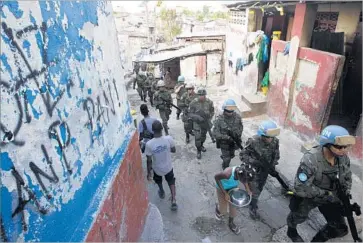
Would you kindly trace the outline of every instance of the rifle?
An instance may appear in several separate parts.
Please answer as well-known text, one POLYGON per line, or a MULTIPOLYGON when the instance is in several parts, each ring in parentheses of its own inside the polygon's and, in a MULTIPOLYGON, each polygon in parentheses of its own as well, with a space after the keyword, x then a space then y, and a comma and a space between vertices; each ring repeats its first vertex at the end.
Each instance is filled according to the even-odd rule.
POLYGON ((242 142, 241 137, 240 139, 237 135, 236 137, 235 134, 229 129, 228 128, 227 135, 231 137, 234 142, 238 147, 239 148, 242 150, 243 149, 242 142))
POLYGON ((168 101, 161 97, 158 97, 165 102, 165 103, 170 105, 177 109, 177 110, 182 111, 179 107, 173 104, 172 102, 168 102, 168 101))
POLYGON ((209 119, 206 116, 205 112, 203 110, 200 110, 196 112, 202 115, 201 116, 205 119, 205 122, 206 126, 209 136, 210 136, 213 143, 217 142, 216 141, 214 136, 211 130, 211 127, 209 123, 209 119))
POLYGON ((337 190, 337 195, 338 197, 341 201, 343 205, 343 209, 344 215, 347 219, 348 223, 354 242, 362 242, 362 240, 358 235, 357 229, 355 223, 353 215, 353 211, 357 216, 361 216, 361 211, 360 207, 356 202, 352 204, 350 203, 350 199, 352 198, 351 194, 346 194, 343 190, 340 183, 339 178, 339 173, 335 182, 337 190))
MULTIPOLYGON (((275 177, 282 187, 287 191, 286 194, 290 195, 294 195, 294 192, 290 190, 289 186, 287 184, 280 176, 278 172, 274 169, 273 168, 271 163, 267 163, 269 164, 265 164, 263 165, 267 165, 269 170, 273 170, 275 173, 276 174, 272 177, 275 177)), ((259 159, 261 162, 261 160, 260 156, 256 153, 254 154, 258 157, 258 161, 259 159)), ((275 160, 274 159, 273 157, 271 161, 275 160)), ((270 175, 272 176, 271 173, 270 175)))

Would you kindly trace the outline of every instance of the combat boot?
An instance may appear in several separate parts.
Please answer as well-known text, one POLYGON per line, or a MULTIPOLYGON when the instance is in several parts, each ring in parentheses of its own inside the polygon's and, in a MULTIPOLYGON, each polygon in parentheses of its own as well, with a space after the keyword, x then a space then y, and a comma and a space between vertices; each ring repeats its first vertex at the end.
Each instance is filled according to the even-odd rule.
POLYGON ((200 160, 202 156, 201 151, 202 150, 198 150, 197 153, 197 159, 200 160))
POLYGON ((250 205, 249 210, 250 217, 254 220, 260 219, 259 218, 259 214, 257 212, 258 207, 257 204, 257 199, 253 198, 251 201, 250 205))
POLYGON ((178 112, 176 118, 178 121, 180 118, 180 114, 178 112))
POLYGON ((223 160, 222 167, 223 170, 229 167, 229 163, 224 161, 223 160))
POLYGON ((188 133, 186 133, 186 143, 188 144, 190 141, 190 137, 188 133))
POLYGON ((168 131, 168 127, 166 126, 164 127, 165 135, 169 135, 168 131))
POLYGON ((338 238, 342 237, 348 234, 348 228, 346 225, 342 225, 339 229, 334 227, 334 228, 329 225, 326 225, 315 235, 311 241, 312 242, 325 242, 329 240, 329 239, 338 238))
POLYGON ((206 152, 206 149, 203 145, 202 143, 201 150, 202 152, 206 152))
POLYGON ((300 235, 298 233, 296 228, 294 228, 288 227, 287 234, 288 237, 294 242, 304 242, 300 235))

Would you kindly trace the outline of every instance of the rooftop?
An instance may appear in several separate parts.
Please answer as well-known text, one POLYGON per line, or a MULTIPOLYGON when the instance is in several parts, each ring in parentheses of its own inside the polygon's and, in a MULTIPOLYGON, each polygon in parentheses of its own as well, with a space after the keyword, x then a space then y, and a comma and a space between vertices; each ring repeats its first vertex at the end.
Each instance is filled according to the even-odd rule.
POLYGON ((207 31, 203 32, 194 32, 190 33, 182 34, 176 37, 178 39, 188 38, 199 37, 222 37, 226 35, 226 34, 222 32, 218 32, 212 31, 213 32, 207 31))

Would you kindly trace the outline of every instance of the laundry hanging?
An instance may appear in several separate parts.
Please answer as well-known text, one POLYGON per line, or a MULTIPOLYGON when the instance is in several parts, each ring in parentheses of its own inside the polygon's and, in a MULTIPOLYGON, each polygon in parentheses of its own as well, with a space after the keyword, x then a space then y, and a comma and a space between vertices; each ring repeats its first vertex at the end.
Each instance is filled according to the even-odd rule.
POLYGON ((258 52, 256 56, 258 62, 259 64, 262 60, 264 64, 265 63, 268 61, 268 56, 269 58, 268 51, 269 39, 264 33, 261 38, 260 45, 258 52))

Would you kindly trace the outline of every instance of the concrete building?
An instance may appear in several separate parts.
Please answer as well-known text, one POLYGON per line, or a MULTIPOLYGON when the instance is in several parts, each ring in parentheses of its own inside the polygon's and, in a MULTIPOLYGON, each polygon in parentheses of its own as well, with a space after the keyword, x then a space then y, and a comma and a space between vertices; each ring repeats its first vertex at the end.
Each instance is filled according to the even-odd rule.
POLYGON ((106 2, 86 1, 71 2, 59 1, 3 1, 1 5, 1 83, 0 162, 1 168, 1 211, 0 215, 1 241, 42 242, 73 242, 77 241, 108 242, 137 241, 140 237, 148 210, 148 196, 143 171, 137 133, 133 124, 121 66, 117 37, 111 4, 106 2))
POLYGON ((313 1, 304 3, 290 2, 285 2, 281 4, 246 2, 229 5, 234 11, 240 10, 246 12, 245 26, 241 25, 241 32, 248 30, 256 31, 260 29, 268 36, 276 35, 277 40, 272 40, 269 62, 264 69, 269 70, 270 81, 267 99, 268 114, 282 125, 298 132, 307 139, 313 139, 327 124, 335 124, 344 126, 353 134, 359 136, 358 143, 353 149, 352 154, 358 158, 362 158, 361 127, 362 99, 361 86, 361 29, 361 16, 362 8, 361 3, 349 2, 322 3, 313 1))
POLYGON ((199 41, 191 43, 181 43, 177 45, 171 46, 156 50, 156 54, 143 57, 139 62, 157 64, 161 70, 165 71, 170 68, 173 86, 175 86, 179 75, 183 75, 186 79, 186 83, 193 83, 197 85, 201 85, 208 86, 218 84, 223 73, 220 62, 222 57, 223 49, 223 35, 218 35, 213 37, 209 36, 202 36, 192 37, 199 41), (209 38, 210 42, 202 42, 198 40, 209 38))
POLYGON ((127 72, 132 72, 133 68, 133 61, 140 59, 143 55, 147 54, 154 49, 154 45, 158 38, 156 26, 155 12, 151 9, 141 8, 136 12, 128 12, 127 7, 125 6, 121 8, 114 7, 114 14, 116 26, 118 34, 122 65, 127 72), (149 48, 144 48, 146 46, 149 48))

